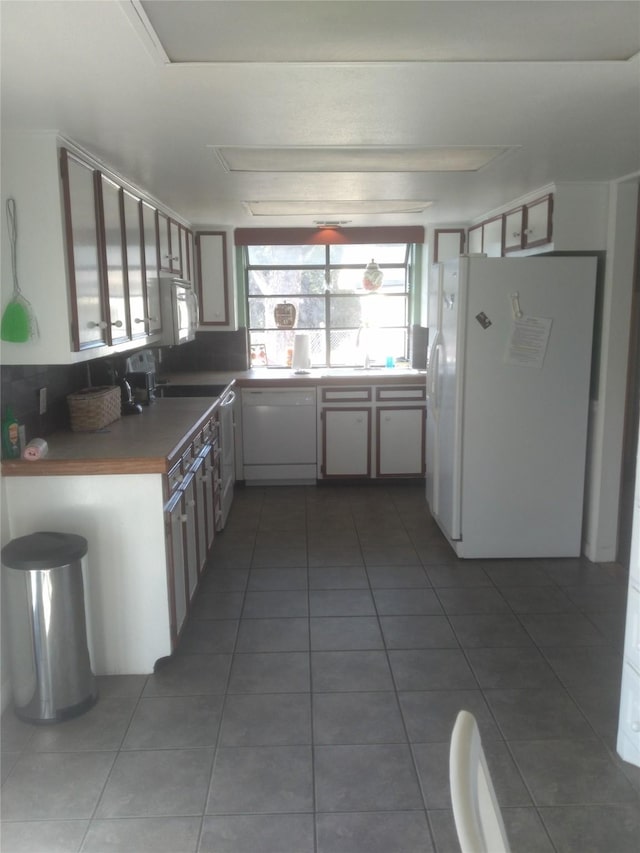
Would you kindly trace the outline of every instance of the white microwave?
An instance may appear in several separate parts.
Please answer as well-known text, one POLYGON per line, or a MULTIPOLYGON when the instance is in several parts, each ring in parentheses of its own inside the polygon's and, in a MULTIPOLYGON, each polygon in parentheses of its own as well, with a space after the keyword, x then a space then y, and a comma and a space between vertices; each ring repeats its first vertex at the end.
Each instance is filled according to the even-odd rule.
POLYGON ((198 308, 197 297, 190 282, 176 277, 160 277, 160 286, 162 321, 162 344, 172 346, 182 344, 194 339, 198 323, 198 308))

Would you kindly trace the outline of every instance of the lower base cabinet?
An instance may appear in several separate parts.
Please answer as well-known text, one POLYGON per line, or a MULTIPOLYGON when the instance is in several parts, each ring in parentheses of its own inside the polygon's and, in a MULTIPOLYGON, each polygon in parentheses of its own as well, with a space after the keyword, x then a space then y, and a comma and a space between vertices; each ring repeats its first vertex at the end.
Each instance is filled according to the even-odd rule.
POLYGON ((394 408, 385 406, 376 408, 377 426, 377 456, 376 471, 378 477, 425 476, 425 407, 394 408))
POLYGON ((345 477, 369 477, 371 473, 370 463, 371 455, 371 410, 366 408, 337 408, 325 407, 322 412, 322 457, 321 476, 326 478, 334 476, 345 477))
POLYGON ((387 385, 383 386, 329 386, 319 388, 318 399, 319 433, 318 456, 318 479, 341 478, 423 478, 425 474, 425 433, 426 423, 425 388, 421 385, 387 385))

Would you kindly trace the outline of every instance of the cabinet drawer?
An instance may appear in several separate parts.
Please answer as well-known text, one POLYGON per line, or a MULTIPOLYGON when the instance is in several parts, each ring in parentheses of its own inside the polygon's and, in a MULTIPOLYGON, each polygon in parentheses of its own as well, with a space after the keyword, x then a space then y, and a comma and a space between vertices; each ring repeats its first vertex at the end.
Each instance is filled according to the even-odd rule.
POLYGON ((426 383, 421 385, 400 387, 390 386, 386 387, 382 386, 376 388, 376 400, 381 401, 386 401, 390 400, 397 401, 424 401, 426 398, 426 383))
POLYGON ((369 402, 372 398, 372 389, 369 385, 364 387, 342 387, 338 388, 326 387, 321 389, 321 400, 324 402, 369 402))

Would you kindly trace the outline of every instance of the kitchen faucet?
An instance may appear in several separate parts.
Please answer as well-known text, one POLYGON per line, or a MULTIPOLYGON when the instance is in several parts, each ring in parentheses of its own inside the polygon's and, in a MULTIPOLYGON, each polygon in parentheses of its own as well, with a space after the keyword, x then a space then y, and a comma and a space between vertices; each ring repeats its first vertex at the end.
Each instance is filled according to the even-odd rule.
MULTIPOLYGON (((364 324, 361 324, 358 330, 356 340, 356 347, 359 351, 361 345, 360 342, 362 332, 365 331, 365 341, 368 345, 368 336, 366 333, 368 331, 368 327, 364 324)), ((368 350, 368 346, 365 347, 363 365, 364 369, 368 369, 371 367, 372 361, 369 355, 368 350)))

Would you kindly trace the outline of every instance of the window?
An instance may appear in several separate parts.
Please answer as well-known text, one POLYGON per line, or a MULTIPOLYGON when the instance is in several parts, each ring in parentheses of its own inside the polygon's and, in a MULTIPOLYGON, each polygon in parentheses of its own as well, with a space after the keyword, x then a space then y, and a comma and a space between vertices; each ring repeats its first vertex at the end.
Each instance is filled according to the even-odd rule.
POLYGON ((244 247, 248 323, 253 366, 265 362, 273 367, 290 364, 295 335, 302 332, 308 335, 312 366, 360 366, 366 361, 383 365, 388 357, 406 357, 408 342, 410 264, 412 243, 382 243, 376 244, 286 245, 250 245, 244 247), (363 288, 364 269, 373 258, 383 272, 383 281, 379 290, 371 292, 363 288), (295 310, 294 328, 277 328, 275 307, 288 302, 295 310))

